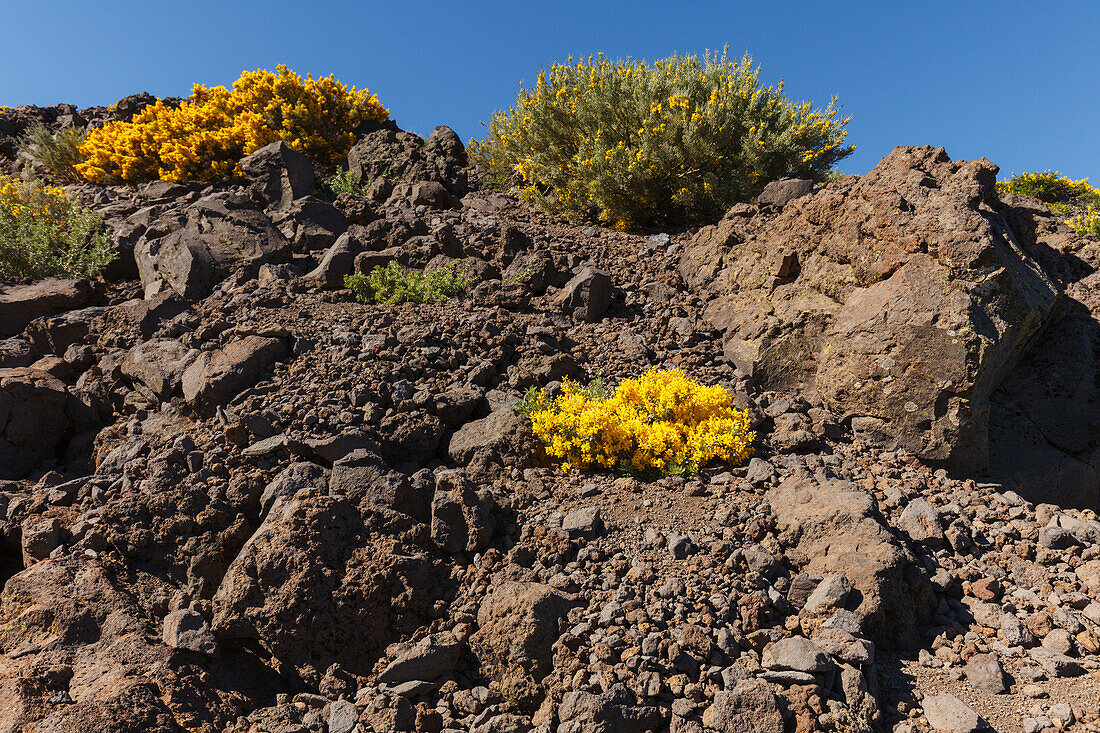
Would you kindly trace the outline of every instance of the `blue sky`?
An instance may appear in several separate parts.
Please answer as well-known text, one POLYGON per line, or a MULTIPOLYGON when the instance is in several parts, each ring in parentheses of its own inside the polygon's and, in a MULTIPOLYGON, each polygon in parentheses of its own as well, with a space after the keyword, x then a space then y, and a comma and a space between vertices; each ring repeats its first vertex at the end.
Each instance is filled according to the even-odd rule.
POLYGON ((79 105, 108 104, 131 92, 148 91, 159 96, 188 94, 192 82, 229 85, 243 69, 271 68, 282 62, 301 73, 334 74, 343 82, 374 90, 402 127, 426 135, 436 124, 449 124, 466 140, 480 135, 493 110, 510 104, 520 79, 533 79, 540 64, 601 51, 612 57, 656 58, 729 46, 731 54, 752 53, 768 83, 784 78, 788 96, 824 104, 835 93, 851 118, 849 139, 859 150, 839 166, 848 173, 864 173, 896 144, 942 144, 954 159, 984 156, 1000 165, 1003 173, 1049 169, 1100 183, 1100 7, 1098 2, 770 2, 597 2, 317 2, 138 2, 70 0, 0 0, 0 105, 70 103, 79 105))

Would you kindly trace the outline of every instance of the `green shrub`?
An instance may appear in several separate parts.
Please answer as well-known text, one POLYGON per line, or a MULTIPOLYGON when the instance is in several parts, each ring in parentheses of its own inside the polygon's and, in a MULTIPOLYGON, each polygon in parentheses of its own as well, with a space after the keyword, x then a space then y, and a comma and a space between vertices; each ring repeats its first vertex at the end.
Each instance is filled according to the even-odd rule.
POLYGON ((75 183, 83 180, 74 167, 85 159, 79 149, 86 139, 88 134, 87 130, 69 126, 54 132, 42 124, 36 124, 26 131, 21 141, 21 152, 26 158, 46 171, 52 179, 60 182, 75 183))
POLYGON ((518 175, 523 196, 548 211, 581 218, 592 217, 617 228, 700 222, 719 217, 732 203, 754 199, 767 182, 785 177, 825 179, 834 164, 855 150, 844 143, 848 118, 839 116, 835 99, 823 110, 814 110, 809 102, 793 103, 783 97, 783 86, 760 87, 759 70, 748 56, 734 62, 724 53, 712 56, 675 56, 657 62, 608 60, 602 56, 541 69, 532 88, 522 86, 512 109, 494 114, 486 138, 472 144, 473 159, 498 186, 518 175))
POLYGON ((44 185, 39 181, 27 182, 0 176, 0 279, 60 277, 91 277, 96 275, 115 257, 100 215, 82 205, 65 190, 44 185))
POLYGON ((357 196, 365 196, 369 186, 369 182, 365 185, 361 180, 359 175, 349 170, 340 170, 335 174, 324 182, 325 186, 334 198, 345 193, 357 196))
POLYGON ((392 260, 386 267, 376 266, 369 275, 357 274, 345 276, 344 286, 351 289, 358 301, 365 303, 376 303, 399 304, 407 302, 421 303, 442 302, 454 297, 463 295, 475 279, 456 263, 448 266, 420 271, 406 270, 392 260))
POLYGON ((1003 193, 1012 193, 1034 197, 1046 203, 1053 213, 1064 218, 1066 224, 1078 232, 1100 238, 1100 191, 1088 184, 1088 178, 1076 181, 1049 170, 1041 173, 1014 174, 1009 181, 997 183, 997 190, 1003 193))

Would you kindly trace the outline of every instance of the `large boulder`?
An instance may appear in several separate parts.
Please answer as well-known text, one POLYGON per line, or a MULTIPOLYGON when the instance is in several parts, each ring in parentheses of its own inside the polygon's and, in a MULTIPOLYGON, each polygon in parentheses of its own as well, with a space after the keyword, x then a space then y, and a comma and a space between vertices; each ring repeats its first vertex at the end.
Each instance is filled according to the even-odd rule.
POLYGON ((426 141, 412 133, 387 127, 364 134, 348 153, 349 170, 365 183, 381 177, 408 182, 419 181, 434 181, 440 183, 454 196, 463 196, 468 188, 466 169, 468 162, 465 148, 455 132, 446 126, 438 126, 426 141))
POLYGON ((306 155, 295 150, 282 141, 276 141, 257 150, 239 161, 239 166, 252 185, 252 190, 265 204, 278 208, 284 208, 295 200, 311 194, 314 186, 314 174, 311 162, 306 155))
POLYGON ((609 274, 593 267, 586 267, 569 280, 557 297, 558 302, 566 313, 574 316, 579 320, 590 322, 598 321, 611 304, 613 297, 613 286, 609 274))
POLYGON ((156 400, 167 400, 180 388, 183 374, 188 367, 199 358, 201 352, 184 346, 180 341, 173 339, 158 339, 141 343, 129 350, 121 366, 122 373, 130 379, 135 388, 156 400))
POLYGON ((470 648, 478 659, 481 673, 490 679, 495 689, 506 699, 526 708, 537 707, 541 692, 540 683, 553 668, 552 646, 560 634, 560 626, 576 599, 542 583, 506 581, 495 587, 482 602, 478 615, 479 629, 469 639, 470 648))
POLYGON ((234 269, 270 262, 283 262, 289 259, 290 247, 285 237, 256 203, 246 196, 229 192, 218 192, 200 199, 186 209, 185 214, 175 215, 170 222, 162 222, 170 233, 162 237, 142 239, 135 247, 135 257, 146 298, 169 289, 189 299, 202 298, 234 269))
POLYGON ((988 461, 988 430, 991 395, 1056 312, 1061 285, 1041 262, 1055 240, 1018 222, 1012 207, 999 201, 995 186, 997 167, 983 159, 953 163, 940 147, 898 147, 863 177, 849 177, 789 201, 777 215, 773 209, 752 215, 751 207, 734 207, 720 224, 700 230, 683 252, 679 269, 686 282, 706 296, 705 319, 725 333, 725 356, 766 388, 816 390, 827 408, 849 420, 858 439, 907 451, 967 473, 984 468, 988 461))
MULTIPOLYGON (((0 596, 0 614, 18 633, 0 633, 0 731, 143 731, 161 733, 183 730, 223 730, 236 719, 241 709, 252 709, 275 697, 279 678, 253 655, 224 650, 220 661, 175 651, 172 646, 210 650, 209 642, 166 618, 168 645, 156 633, 156 621, 140 603, 148 598, 95 559, 83 553, 78 557, 66 555, 31 565, 7 580, 0 596), (209 683, 210 678, 239 680, 230 687, 209 683), (195 674, 197 658, 203 666, 203 674, 195 674)), ((195 612, 180 611, 173 618, 190 615, 185 621, 202 622, 195 612)))
POLYGON ((93 329, 98 318, 105 312, 106 308, 93 306, 79 309, 51 316, 43 316, 32 321, 27 325, 26 333, 35 349, 40 353, 48 354, 63 355, 70 345, 83 343, 85 338, 93 329))
POLYGON ((281 660, 298 666, 308 663, 323 670, 336 660, 352 673, 366 674, 387 645, 412 632, 427 620, 432 605, 440 598, 446 573, 429 558, 400 549, 389 534, 378 531, 387 518, 370 509, 359 509, 344 497, 328 496, 316 489, 305 488, 290 499, 277 498, 262 523, 232 563, 214 597, 214 631, 222 639, 256 639, 281 660))
POLYGON ((453 434, 447 447, 448 456, 459 465, 476 464, 490 464, 510 457, 527 456, 533 453, 533 437, 530 430, 529 422, 509 407, 502 407, 483 418, 466 423, 453 434))
POLYGON ((34 319, 65 312, 87 306, 94 297, 94 289, 88 280, 60 280, 50 278, 26 285, 8 285, 0 284, 0 337, 6 337, 18 334, 34 319))
POLYGON ((23 477, 47 457, 53 455, 70 426, 68 411, 70 396, 64 383, 47 373, 30 368, 0 369, 0 479, 13 479, 23 477))
POLYGON ((775 695, 767 683, 757 679, 740 680, 730 689, 715 694, 713 704, 703 715, 704 724, 722 733, 770 733, 784 730, 783 719, 775 695))
POLYGON ((305 279, 315 282, 323 289, 338 289, 343 287, 344 277, 352 272, 356 256, 361 248, 360 242, 345 231, 328 250, 317 267, 306 275, 305 279))
MULTIPOLYGON (((1100 511, 1100 450, 1100 413, 1093 407, 1100 402, 1100 273, 1100 259, 1094 245, 1068 254, 1066 261, 1076 260, 1078 269, 1091 271, 1067 288, 1068 299, 1061 309, 1061 318, 1045 330, 1025 357, 1000 386, 991 399, 989 474, 1034 502, 1073 506, 1100 511)), ((1058 219, 1041 214, 1032 219, 1032 225, 1041 231, 1059 227, 1058 219)))
POLYGON ((344 213, 331 203, 319 199, 311 195, 293 201, 284 208, 273 214, 273 221, 291 244, 293 251, 297 253, 305 253, 323 249, 332 245, 340 235, 348 229, 349 223, 344 213))
POLYGON ((914 557, 878 518, 873 495, 855 484, 839 480, 820 481, 804 472, 798 472, 768 493, 767 500, 775 516, 781 544, 787 549, 787 557, 801 569, 822 575, 838 573, 847 578, 858 592, 858 604, 853 611, 877 643, 889 648, 912 647, 919 642, 918 627, 926 618, 930 586, 918 569, 914 557))
POLYGON ((183 395, 187 401, 201 411, 211 413, 219 406, 224 405, 243 390, 255 384, 263 372, 286 355, 286 346, 281 339, 253 335, 231 342, 224 347, 203 353, 188 365, 182 373, 181 380, 183 395))

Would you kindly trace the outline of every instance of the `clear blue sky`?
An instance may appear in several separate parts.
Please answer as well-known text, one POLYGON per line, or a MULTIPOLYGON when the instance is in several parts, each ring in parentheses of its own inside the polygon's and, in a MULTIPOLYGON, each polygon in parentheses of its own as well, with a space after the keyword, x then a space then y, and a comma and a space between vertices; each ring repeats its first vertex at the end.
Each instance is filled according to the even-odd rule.
POLYGON ((613 57, 655 58, 729 46, 731 55, 751 51, 768 82, 785 79, 788 96, 824 104, 834 92, 851 118, 849 139, 859 150, 839 166, 847 173, 863 173, 897 144, 942 144, 954 159, 986 156, 1008 173, 1052 168, 1076 178, 1100 179, 1100 2, 949 1, 815 2, 612 2, 561 0, 554 2, 302 2, 170 1, 0 0, 0 105, 70 103, 79 105, 110 104, 128 93, 148 91, 159 96, 187 95, 193 82, 229 85, 243 69, 271 68, 282 62, 299 72, 328 75, 376 92, 402 127, 426 135, 437 124, 450 124, 464 140, 479 136, 494 109, 508 106, 521 79, 533 79, 540 64, 601 51, 613 57))

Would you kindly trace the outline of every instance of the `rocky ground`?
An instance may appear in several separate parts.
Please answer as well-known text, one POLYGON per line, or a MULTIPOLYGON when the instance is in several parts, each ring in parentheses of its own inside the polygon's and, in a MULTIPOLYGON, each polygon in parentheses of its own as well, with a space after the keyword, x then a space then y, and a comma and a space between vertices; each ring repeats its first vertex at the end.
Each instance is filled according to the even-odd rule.
MULTIPOLYGON (((1097 478, 1095 241, 1077 237, 1032 200, 997 195, 988 161, 954 162, 936 148, 899 148, 869 174, 822 186, 783 181, 712 228, 646 236, 553 220, 469 180, 461 142, 444 127, 424 141, 388 127, 364 133, 348 162, 373 182, 367 195, 323 200, 308 162, 277 143, 246 161, 252 186, 225 189, 169 184, 74 188, 108 219, 121 257, 103 279, 0 285, 0 731, 448 732, 1100 730, 1100 482, 1097 478), (566 473, 548 464, 515 405, 525 388, 602 374, 609 381, 668 366, 729 389, 759 431, 757 454, 746 467, 714 466, 688 479, 566 473), (439 305, 362 305, 341 288, 343 274, 395 260, 413 268, 461 259, 478 278, 469 296, 439 305)), ((2 135, 37 116, 50 123, 79 111, 0 111, 2 135)))

